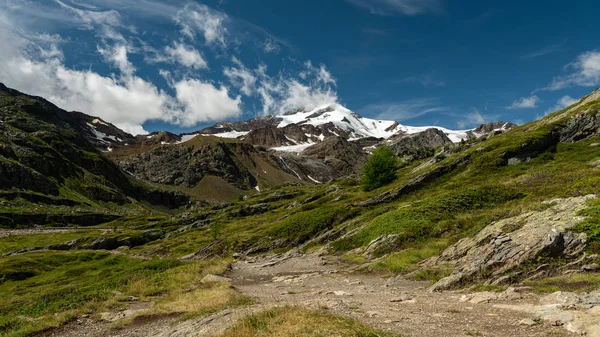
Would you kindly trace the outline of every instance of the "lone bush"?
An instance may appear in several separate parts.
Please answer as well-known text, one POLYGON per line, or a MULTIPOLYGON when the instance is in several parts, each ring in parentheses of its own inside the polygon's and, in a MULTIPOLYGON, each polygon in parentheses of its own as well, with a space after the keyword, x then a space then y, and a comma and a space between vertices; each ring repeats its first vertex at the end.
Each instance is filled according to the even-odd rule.
POLYGON ((396 178, 397 158, 390 148, 383 146, 375 150, 367 162, 363 169, 362 176, 362 185, 364 191, 370 191, 378 188, 393 182, 396 178))

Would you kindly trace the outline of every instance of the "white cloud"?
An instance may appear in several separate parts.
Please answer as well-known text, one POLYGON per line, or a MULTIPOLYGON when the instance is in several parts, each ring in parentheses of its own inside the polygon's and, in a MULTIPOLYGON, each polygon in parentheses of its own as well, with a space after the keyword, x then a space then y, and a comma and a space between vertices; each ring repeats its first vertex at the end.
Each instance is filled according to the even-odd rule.
POLYGON ((436 100, 430 99, 413 99, 411 100, 396 102, 386 102, 368 105, 360 109, 360 113, 364 115, 375 115, 377 119, 394 120, 401 122, 404 121, 409 120, 435 112, 445 111, 447 108, 436 103, 436 100))
MULTIPOLYGON (((3 45, 0 49, 0 80, 8 86, 24 92, 41 96, 63 108, 98 116, 132 133, 144 133, 142 125, 148 121, 155 120, 185 126, 241 116, 242 96, 255 97, 263 103, 262 113, 280 113, 299 108, 309 108, 337 102, 336 80, 324 65, 314 66, 309 62, 304 65, 291 61, 295 66, 302 66, 302 74, 280 71, 269 74, 264 64, 250 70, 234 57, 232 64, 225 61, 223 72, 225 80, 231 83, 228 87, 219 82, 197 77, 193 72, 180 70, 184 67, 197 70, 209 68, 205 57, 195 46, 206 43, 221 61, 230 38, 226 25, 235 32, 242 27, 251 31, 248 35, 235 35, 234 38, 251 38, 254 47, 262 41, 267 41, 269 51, 290 46, 259 27, 250 24, 228 25, 231 19, 225 14, 200 4, 190 3, 182 8, 151 0, 86 0, 85 4, 79 0, 60 0, 37 3, 33 6, 19 5, 15 11, 0 3, 0 39, 3 45), (147 38, 153 32, 141 26, 129 26, 129 16, 134 13, 174 25, 173 34, 163 38, 147 38), (38 29, 42 31, 78 32, 88 38, 92 37, 91 50, 97 52, 93 58, 89 58, 90 47, 71 53, 69 49, 75 42, 57 35, 35 33, 38 29), (148 63, 165 62, 180 65, 158 69, 147 68, 148 63), (162 89, 151 81, 158 72, 168 84, 162 89), (98 61, 115 68, 114 74, 106 73, 104 64, 98 65, 98 61), (43 20, 43 25, 31 24, 43 20)), ((91 41, 82 39, 87 45, 91 41)))
POLYGON ((100 10, 84 10, 80 9, 70 6, 63 2, 59 0, 55 0, 60 6, 76 14, 80 21, 83 27, 90 30, 94 29, 97 25, 106 26, 110 26, 117 27, 122 25, 121 21, 121 17, 119 13, 115 10, 102 11, 100 10))
POLYGON ((190 46, 186 46, 180 43, 174 43, 173 47, 169 46, 165 47, 165 52, 169 57, 171 61, 177 62, 181 64, 186 67, 197 69, 205 69, 209 67, 207 63, 202 56, 199 51, 194 48, 190 46))
POLYGON ((535 95, 533 95, 529 97, 523 97, 515 101, 509 106, 508 105, 507 109, 527 109, 536 108, 538 103, 541 101, 539 97, 535 95))
POLYGON ((477 126, 492 121, 489 117, 481 114, 478 109, 472 108, 471 112, 463 116, 463 119, 457 122, 457 127, 460 129, 465 129, 471 127, 477 126))
POLYGON ((178 12, 175 18, 176 22, 181 26, 181 32, 186 36, 194 40, 199 31, 204 37, 206 44, 211 45, 219 45, 226 48, 225 35, 227 34, 227 30, 224 26, 225 21, 229 18, 224 13, 213 10, 206 6, 201 4, 192 3, 187 5, 178 12))
POLYGON ((280 52, 281 48, 277 42, 272 39, 269 38, 264 42, 263 49, 266 53, 274 53, 276 54, 280 52))
POLYGON ((546 110, 545 115, 547 115, 556 111, 562 110, 563 109, 574 104, 579 101, 579 100, 567 95, 565 95, 559 99, 555 105, 546 110))
POLYGON ((112 41, 117 41, 121 43, 126 43, 126 41, 122 34, 116 29, 121 28, 126 28, 122 21, 120 13, 116 10, 80 9, 69 5, 59 0, 55 0, 60 6, 68 11, 69 11, 76 15, 71 19, 78 25, 80 29, 93 30, 97 30, 97 35, 103 39, 105 44, 107 40, 112 41))
POLYGON ((381 15, 391 15, 400 14, 412 16, 429 13, 440 13, 442 10, 441 0, 346 0, 349 2, 359 7, 369 10, 372 14, 381 15))
POLYGON ((180 125, 191 126, 196 123, 221 120, 225 118, 240 116, 241 97, 231 98, 226 87, 217 87, 208 82, 187 78, 174 83, 176 97, 172 96, 152 83, 136 75, 134 67, 128 57, 128 47, 118 43, 97 48, 105 60, 119 69, 121 74, 109 76, 102 76, 91 69, 83 70, 72 69, 66 66, 62 58, 61 39, 47 36, 40 39, 29 38, 35 34, 26 35, 18 33, 18 20, 9 20, 0 13, 1 22, 9 21, 12 30, 0 28, 0 40, 4 44, 0 50, 0 79, 8 86, 18 90, 44 97, 64 109, 75 110, 99 117, 133 133, 145 133, 141 125, 150 120, 159 120, 180 125))
POLYGON ((103 47, 98 46, 97 48, 99 53, 109 62, 119 69, 122 73, 130 76, 135 72, 135 68, 129 60, 127 52, 127 47, 124 45, 116 45, 108 50, 103 47))
POLYGON ((570 69, 571 73, 567 75, 556 77, 553 80, 544 90, 558 90, 572 86, 595 86, 600 84, 600 51, 588 51, 578 56, 576 60, 571 64, 567 65, 566 69, 570 69))
POLYGON ((238 88, 247 96, 251 96, 255 90, 255 86, 257 79, 253 72, 244 66, 237 58, 233 57, 233 62, 238 67, 224 67, 224 74, 234 86, 238 88))
POLYGON ((228 89, 224 87, 218 88, 211 84, 194 79, 185 79, 175 84, 176 94, 178 101, 182 103, 184 108, 184 113, 177 117, 176 123, 185 126, 192 126, 202 121, 223 119, 241 116, 241 96, 234 99, 229 97, 228 89))
POLYGON ((233 85, 239 88, 247 96, 256 96, 262 101, 262 114, 274 114, 281 113, 296 109, 310 109, 320 106, 338 103, 337 94, 334 89, 335 80, 324 65, 315 68, 309 60, 304 65, 304 70, 300 72, 297 78, 288 74, 279 73, 276 77, 268 74, 266 65, 262 65, 252 71, 246 67, 238 60, 234 58, 235 67, 226 68, 224 73, 233 85))

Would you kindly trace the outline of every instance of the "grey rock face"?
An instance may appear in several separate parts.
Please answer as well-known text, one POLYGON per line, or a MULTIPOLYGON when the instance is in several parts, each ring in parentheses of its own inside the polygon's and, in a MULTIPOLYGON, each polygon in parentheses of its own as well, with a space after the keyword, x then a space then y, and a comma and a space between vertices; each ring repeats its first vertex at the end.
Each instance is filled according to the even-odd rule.
POLYGON ((560 142, 574 142, 597 135, 600 128, 600 117, 597 113, 595 114, 589 113, 586 113, 575 116, 569 120, 566 126, 560 130, 560 142))
POLYGON ((213 144, 208 144, 195 147, 191 145, 187 146, 183 145, 178 146, 170 145, 160 146, 150 151, 131 156, 117 162, 120 167, 140 179, 168 185, 180 185, 190 188, 196 186, 205 175, 213 175, 222 178, 236 187, 247 190, 256 186, 256 180, 247 170, 236 163, 236 154, 249 156, 257 151, 251 145, 236 143, 229 144, 222 142, 217 142, 213 144))
POLYGON ((359 172, 366 161, 368 156, 359 145, 348 141, 342 137, 333 136, 335 137, 329 137, 320 143, 312 146, 303 151, 303 155, 323 160, 325 164, 333 168, 333 171, 336 172, 336 177, 340 177, 359 172))
POLYGON ((519 126, 513 123, 507 122, 498 121, 500 122, 494 122, 490 123, 482 124, 474 130, 467 132, 468 138, 480 138, 484 137, 487 138, 504 132, 519 126))
POLYGON ((422 151, 426 149, 432 150, 453 143, 444 132, 438 129, 432 128, 415 134, 399 134, 391 137, 385 142, 397 155, 402 156, 413 155, 417 159, 425 158, 433 155, 433 151, 422 151))
POLYGON ((372 241, 369 244, 366 248, 363 254, 369 258, 374 258, 397 250, 400 246, 401 242, 398 238, 398 234, 392 234, 390 235, 383 235, 372 241))
POLYGON ((531 276, 525 271, 518 271, 510 272, 511 268, 521 266, 528 261, 533 261, 539 257, 563 257, 567 259, 572 259, 582 252, 586 244, 586 235, 572 233, 568 229, 583 220, 577 213, 586 207, 586 202, 596 196, 588 196, 565 199, 558 199, 544 203, 552 207, 542 211, 531 211, 515 217, 501 220, 491 224, 478 233, 475 237, 462 239, 457 243, 443 251, 441 255, 433 258, 423 263, 424 268, 448 264, 455 268, 454 274, 441 280, 431 287, 430 291, 438 291, 457 287, 482 277, 492 284, 498 284, 514 278, 522 279, 531 276))

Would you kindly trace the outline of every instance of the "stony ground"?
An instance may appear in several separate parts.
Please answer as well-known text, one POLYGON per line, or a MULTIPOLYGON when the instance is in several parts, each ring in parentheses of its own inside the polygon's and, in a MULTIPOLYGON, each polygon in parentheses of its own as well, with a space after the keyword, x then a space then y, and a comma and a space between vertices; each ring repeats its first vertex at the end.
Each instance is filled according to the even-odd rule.
POLYGON ((33 228, 31 229, 0 229, 0 238, 4 237, 15 236, 38 234, 60 233, 69 232, 75 231, 77 229, 69 228, 33 228))
MULTIPOLYGON (((38 336, 67 336, 71 337, 112 336, 129 337, 138 336, 173 337, 218 335, 246 315, 278 306, 297 306, 352 317, 381 329, 396 332, 403 336, 507 336, 572 336, 581 335, 565 331, 563 323, 537 319, 538 315, 534 308, 540 301, 539 296, 520 289, 506 293, 482 293, 472 294, 457 292, 431 293, 427 291, 429 283, 386 278, 379 275, 354 273, 352 267, 341 263, 334 257, 314 253, 307 255, 268 255, 241 260, 233 264, 228 276, 236 289, 255 298, 258 304, 248 307, 225 310, 210 316, 181 322, 178 315, 141 317, 134 319, 133 323, 116 330, 112 329, 110 323, 93 321, 89 318, 81 318, 58 330, 48 331, 38 336)), ((144 309, 144 303, 135 304, 133 312, 144 309)))
POLYGON ((284 258, 282 262, 276 263, 281 257, 266 256, 239 262, 233 265, 233 270, 230 275, 234 284, 240 291, 256 298, 261 303, 275 305, 295 305, 317 310, 325 309, 333 313, 352 317, 381 329, 397 332, 404 336, 527 336, 571 335, 562 329, 547 323, 526 325, 520 322, 535 317, 522 311, 502 309, 495 305, 503 303, 524 304, 533 299, 520 294, 504 299, 495 299, 493 304, 484 299, 481 303, 470 303, 464 294, 451 292, 431 293, 427 291, 429 283, 425 282, 408 281, 400 278, 386 279, 376 275, 351 273, 331 257, 320 257, 315 254, 298 257, 284 258))

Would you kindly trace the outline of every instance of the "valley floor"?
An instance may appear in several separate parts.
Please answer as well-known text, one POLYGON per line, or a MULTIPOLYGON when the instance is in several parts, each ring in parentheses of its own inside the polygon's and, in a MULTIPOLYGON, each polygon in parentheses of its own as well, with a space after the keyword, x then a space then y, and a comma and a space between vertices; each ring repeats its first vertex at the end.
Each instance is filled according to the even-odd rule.
MULTIPOLYGON (((245 317, 278 307, 290 310, 295 307, 353 318, 393 335, 412 336, 576 336, 561 327, 563 323, 543 321, 530 325, 524 324, 536 316, 531 313, 511 309, 519 307, 533 308, 539 301, 540 296, 530 293, 488 299, 483 292, 474 297, 458 292, 431 293, 426 290, 430 283, 400 279, 387 279, 379 275, 354 272, 355 267, 340 262, 337 258, 316 253, 303 255, 291 253, 276 255, 264 255, 235 262, 227 275, 235 289, 254 298, 257 304, 246 307, 227 309, 209 316, 184 321, 177 315, 141 316, 115 330, 113 325, 86 318, 80 318, 57 330, 47 331, 36 336, 75 336, 79 337, 96 336, 154 336, 159 337, 214 336, 221 335, 229 329, 228 336, 242 336, 231 329, 237 327, 245 317)), ((145 303, 135 303, 128 310, 144 310, 145 303)))

